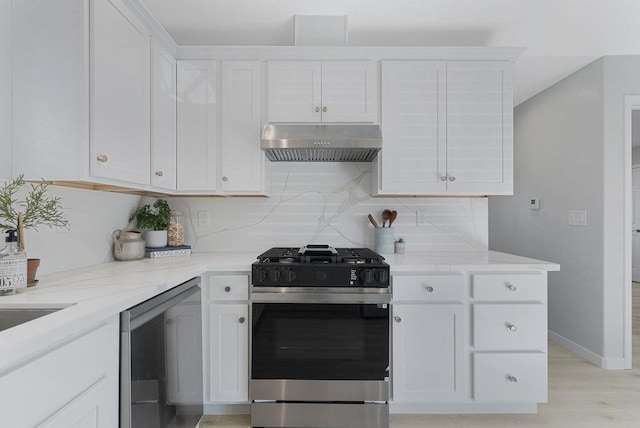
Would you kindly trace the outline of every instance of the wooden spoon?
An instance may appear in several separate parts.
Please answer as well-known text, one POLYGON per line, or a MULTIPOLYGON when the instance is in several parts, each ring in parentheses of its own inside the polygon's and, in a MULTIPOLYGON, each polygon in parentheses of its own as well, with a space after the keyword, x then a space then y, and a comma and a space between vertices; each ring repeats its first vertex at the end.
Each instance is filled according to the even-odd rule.
POLYGON ((378 228, 379 227, 373 216, 370 214, 368 214, 368 218, 372 225, 376 228, 378 228))
POLYGON ((396 210, 392 210, 390 216, 389 222, 389 226, 390 228, 395 220, 396 220, 397 216, 397 212, 396 210))
POLYGON ((387 209, 384 209, 382 213, 382 227, 385 227, 385 223, 391 218, 391 211, 387 209))

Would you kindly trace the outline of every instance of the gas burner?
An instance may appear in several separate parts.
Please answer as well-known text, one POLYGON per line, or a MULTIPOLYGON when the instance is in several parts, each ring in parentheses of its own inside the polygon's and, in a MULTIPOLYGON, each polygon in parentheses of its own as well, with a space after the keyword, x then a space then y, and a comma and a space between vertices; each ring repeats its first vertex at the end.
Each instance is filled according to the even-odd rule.
POLYGON ((368 262, 364 259, 344 259, 343 262, 349 264, 365 264, 368 262))
POLYGON ((295 259, 291 257, 286 257, 279 259, 279 263, 284 264, 290 264, 295 262, 295 259))

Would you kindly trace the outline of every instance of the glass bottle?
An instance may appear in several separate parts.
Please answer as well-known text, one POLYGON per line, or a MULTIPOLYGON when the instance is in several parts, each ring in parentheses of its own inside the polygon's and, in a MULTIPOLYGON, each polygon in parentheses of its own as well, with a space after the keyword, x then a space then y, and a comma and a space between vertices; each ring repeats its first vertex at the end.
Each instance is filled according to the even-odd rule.
POLYGON ((0 294, 13 294, 18 290, 27 287, 27 258, 26 253, 18 248, 18 239, 16 230, 7 230, 6 245, 0 252, 0 294))
POLYGON ((184 245, 184 236, 183 213, 180 211, 176 211, 172 210, 170 213, 170 219, 167 230, 167 246, 180 246, 184 245))

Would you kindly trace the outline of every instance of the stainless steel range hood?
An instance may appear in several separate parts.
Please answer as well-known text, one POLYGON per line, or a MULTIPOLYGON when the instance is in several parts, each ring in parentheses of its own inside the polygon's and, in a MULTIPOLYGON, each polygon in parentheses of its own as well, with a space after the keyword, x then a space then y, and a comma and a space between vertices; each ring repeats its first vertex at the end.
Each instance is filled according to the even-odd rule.
POLYGON ((326 125, 307 125, 269 124, 264 127, 262 137, 261 146, 268 158, 273 161, 341 162, 369 162, 373 160, 382 147, 382 137, 379 125, 342 125, 338 124, 326 125))

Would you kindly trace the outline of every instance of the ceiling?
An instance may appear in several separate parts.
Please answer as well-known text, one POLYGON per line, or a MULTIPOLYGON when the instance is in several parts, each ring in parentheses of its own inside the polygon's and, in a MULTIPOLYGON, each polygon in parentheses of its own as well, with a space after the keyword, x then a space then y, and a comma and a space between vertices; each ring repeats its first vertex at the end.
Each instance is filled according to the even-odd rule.
POLYGON ((636 0, 276 0, 141 0, 180 45, 293 45, 293 29, 294 15, 348 15, 349 44, 375 46, 517 46, 527 48, 515 65, 515 101, 517 105, 601 56, 608 55, 640 55, 640 1, 636 0))

